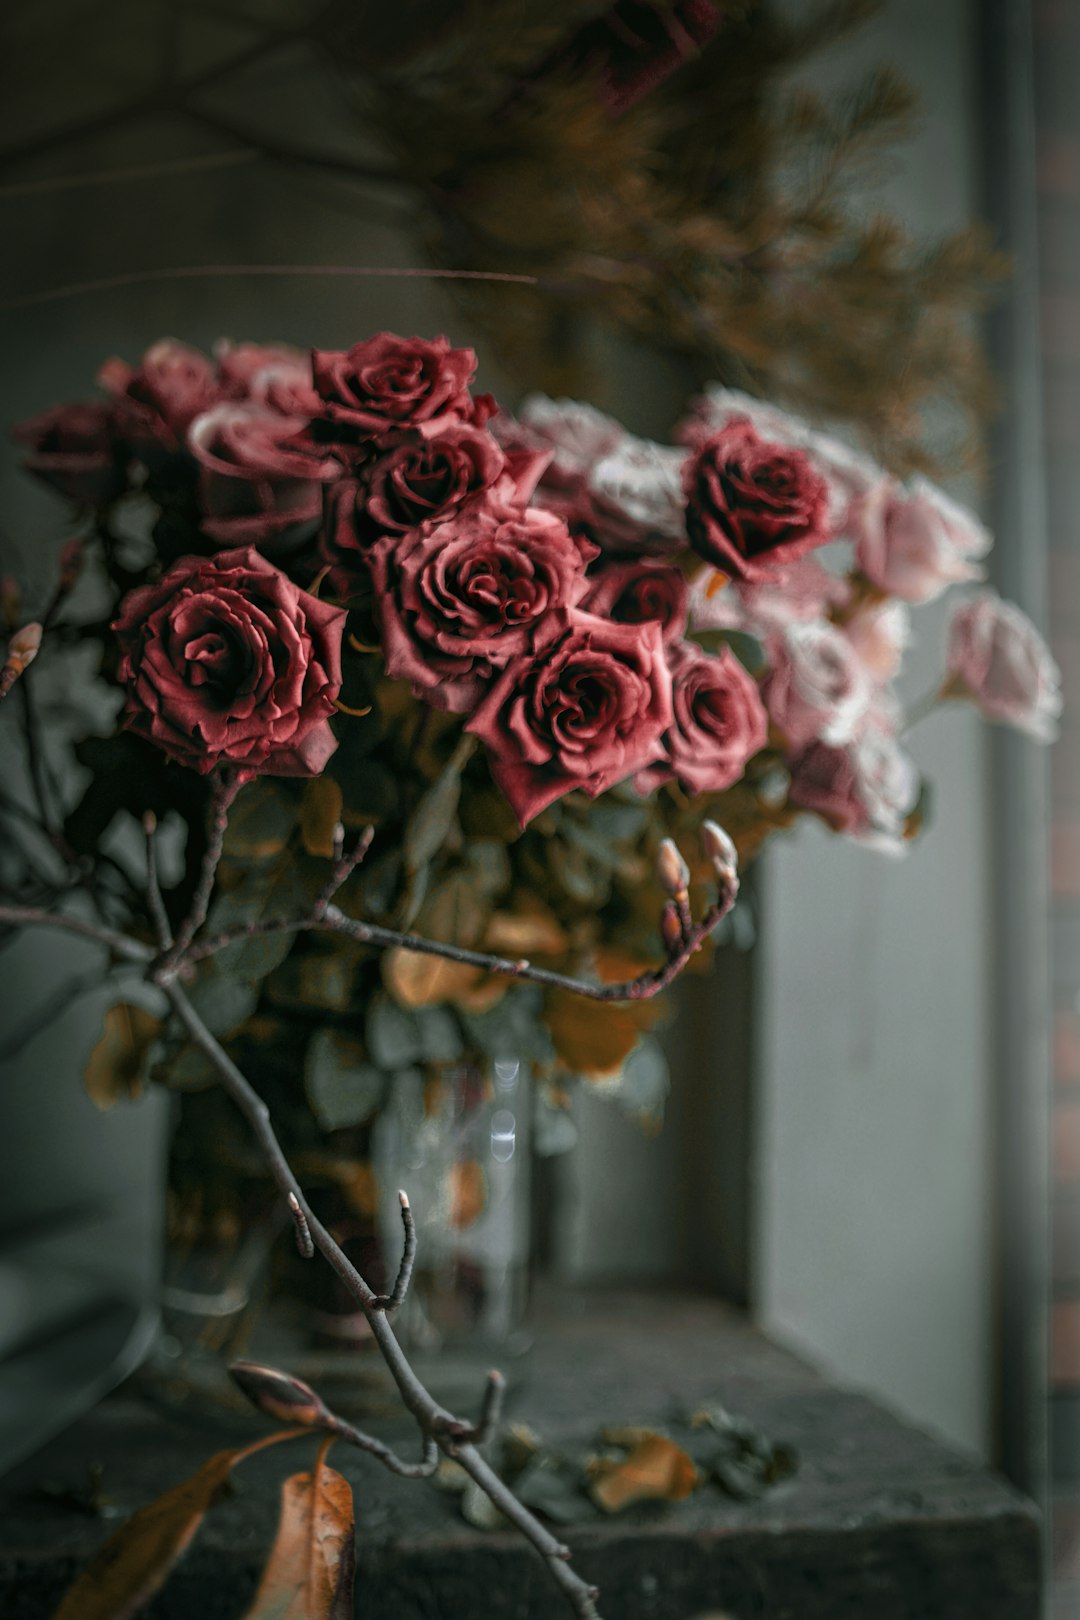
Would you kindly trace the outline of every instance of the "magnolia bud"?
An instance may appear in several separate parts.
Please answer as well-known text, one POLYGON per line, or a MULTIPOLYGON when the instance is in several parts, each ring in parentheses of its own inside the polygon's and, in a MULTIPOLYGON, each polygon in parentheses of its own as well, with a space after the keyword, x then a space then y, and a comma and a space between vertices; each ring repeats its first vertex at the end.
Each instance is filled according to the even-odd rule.
POLYGON ((5 697, 18 679, 34 660, 40 648, 43 632, 41 624, 32 622, 17 630, 10 640, 6 660, 0 673, 0 697, 5 697))
POLYGON ((689 869, 676 844, 670 837, 665 837, 660 844, 656 861, 656 874, 661 885, 668 894, 676 898, 685 895, 689 881, 689 869))
POLYGON ((661 916, 661 933, 665 947, 670 954, 677 952, 683 944, 683 933, 681 921, 678 910, 674 903, 669 901, 664 907, 661 916))
POLYGON ((239 1361, 230 1365, 229 1374, 251 1402, 264 1413, 291 1426, 298 1425, 314 1428, 324 1428, 332 1425, 332 1416, 317 1394, 303 1381, 275 1369, 251 1362, 239 1361))
POLYGON ((723 888, 738 888, 738 858, 735 846, 728 833, 712 820, 706 820, 701 827, 702 850, 712 864, 717 878, 723 888))

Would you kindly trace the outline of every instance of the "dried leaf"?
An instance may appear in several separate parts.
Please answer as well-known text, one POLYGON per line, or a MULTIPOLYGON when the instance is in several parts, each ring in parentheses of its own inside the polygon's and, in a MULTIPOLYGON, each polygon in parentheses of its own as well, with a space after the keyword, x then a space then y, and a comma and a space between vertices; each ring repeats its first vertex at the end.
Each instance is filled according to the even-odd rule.
POLYGON ((323 1130, 331 1131, 361 1125, 372 1117, 382 1102, 387 1082, 384 1073, 366 1060, 366 1052, 362 1043, 347 1032, 324 1026, 316 1032, 308 1045, 304 1071, 304 1086, 311 1108, 323 1130))
POLYGON ((531 904, 525 903, 516 912, 499 912, 491 917, 484 940, 484 948, 490 952, 518 957, 530 957, 534 955, 559 955, 567 949, 569 942, 566 934, 553 913, 539 902, 531 904))
POLYGON ((321 1447, 312 1472, 297 1474, 284 1481, 278 1531, 254 1599, 243 1620, 352 1620, 355 1565, 353 1494, 346 1480, 324 1462, 329 1442, 321 1447))
POLYGON ((141 1093, 149 1050, 162 1028, 162 1021, 137 1004, 119 1002, 105 1012, 103 1033, 91 1051, 84 1074, 85 1090, 99 1109, 107 1110, 121 1100, 137 1097, 141 1093))
POLYGON ((633 1006, 591 1002, 570 991, 554 990, 546 996, 544 1017, 559 1058, 572 1073, 593 1077, 616 1074, 637 1043, 640 1032, 640 1021, 633 1006))
POLYGON ((637 1441, 627 1458, 622 1462, 606 1459, 597 1460, 592 1466, 591 1496, 605 1512, 613 1513, 636 1501, 652 1499, 679 1501, 689 1496, 698 1484, 698 1472, 691 1457, 667 1437, 647 1431, 634 1430, 637 1441))
POLYGON ((225 858, 232 860, 258 862, 274 858, 283 850, 295 824, 296 814, 295 802, 279 784, 264 776, 247 785, 231 808, 224 848, 225 858))
POLYGON ((310 856, 333 857, 335 832, 342 819, 343 801, 342 789, 332 777, 323 775, 311 779, 305 790, 300 813, 300 829, 304 848, 310 856))
POLYGON ((284 1430, 238 1450, 224 1450, 211 1456, 198 1472, 134 1514, 132 1518, 113 1535, 66 1594, 52 1620, 130 1620, 163 1584, 170 1570, 189 1546, 205 1515, 221 1491, 233 1468, 247 1456, 295 1435, 297 1430, 284 1430))
POLYGON ((450 1223, 455 1230, 462 1230, 473 1224, 483 1211, 486 1203, 486 1184, 483 1168, 477 1160, 457 1162, 451 1169, 449 1177, 450 1191, 450 1223))

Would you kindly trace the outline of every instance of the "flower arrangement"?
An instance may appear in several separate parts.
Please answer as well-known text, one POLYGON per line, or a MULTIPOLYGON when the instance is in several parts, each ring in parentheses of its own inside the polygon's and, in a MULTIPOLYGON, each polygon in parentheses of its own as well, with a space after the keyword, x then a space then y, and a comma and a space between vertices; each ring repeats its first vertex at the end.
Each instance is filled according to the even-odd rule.
MULTIPOLYGON (((531 396, 513 416, 475 388, 473 351, 383 332, 340 352, 223 342, 213 359, 170 339, 101 371, 104 400, 54 408, 16 430, 30 470, 72 503, 77 531, 59 553, 57 585, 39 620, 24 624, 14 581, 3 584, 11 634, 0 694, 22 691, 35 808, 1 802, 44 836, 66 873, 52 889, 33 860, 8 883, 0 923, 60 925, 100 941, 159 998, 115 1005, 86 1071, 92 1095, 108 1104, 153 1077, 187 1092, 217 1082, 288 1205, 302 1259, 321 1251, 366 1323, 423 1434, 422 1461, 410 1464, 330 1411, 310 1388, 270 1368, 240 1366, 238 1382, 273 1417, 345 1439, 410 1477, 431 1474, 443 1452, 540 1551, 576 1613, 595 1617, 594 1594, 476 1449, 496 1425, 502 1382, 492 1375, 478 1423, 452 1417, 417 1381, 388 1320, 407 1294, 418 1237, 407 1195, 400 1195, 406 1246, 396 1280, 364 1274, 283 1151, 270 1119, 285 1119, 306 1181, 331 1181, 349 1150, 346 1203, 369 1213, 373 1178, 357 1173, 372 1123, 417 1081, 427 1111, 463 1065, 482 1094, 489 1068, 512 1051, 535 1065, 541 1149, 565 1144, 571 1080, 599 1081, 647 1119, 660 1113, 667 1076, 652 1033, 659 993, 709 945, 738 893, 737 864, 805 815, 856 841, 898 854, 920 828, 920 780, 902 742, 908 723, 936 702, 959 699, 1047 741, 1061 707, 1058 672, 1032 624, 986 588, 967 590, 952 614, 943 666, 927 702, 906 713, 895 690, 912 609, 979 580, 990 537, 975 517, 921 477, 902 483, 845 442, 746 395, 715 386, 691 403, 669 446, 643 441, 588 405, 531 396), (31 664, 89 642, 118 707, 111 730, 75 743, 90 780, 74 804, 57 792, 36 746, 31 664), (142 821, 148 877, 141 887, 105 848, 105 834, 125 815, 142 821), (164 891, 158 876, 158 824, 184 830, 182 875, 164 891), (75 613, 82 576, 97 576, 91 615, 75 613), (60 906, 75 884, 87 891, 93 918, 60 906)), ((483 1204, 482 1184, 458 1186, 449 1218, 466 1224, 483 1204)))
MULTIPOLYGON (((124 694, 120 730, 76 749, 93 774, 63 833, 87 857, 116 814, 178 811, 189 824, 189 870, 168 903, 180 911, 196 881, 205 808, 197 777, 251 785, 229 836, 211 922, 233 927, 310 899, 318 865, 351 830, 374 827, 372 854, 342 894, 356 914, 463 948, 526 957, 554 971, 628 978, 661 953, 656 858, 668 838, 689 850, 706 819, 725 826, 744 862, 769 835, 810 813, 844 836, 899 854, 920 823, 920 778, 902 743, 907 718, 895 691, 913 609, 977 578, 991 538, 975 517, 921 477, 903 484, 847 444, 749 396, 715 386, 692 403, 670 446, 639 439, 588 405, 530 396, 515 416, 473 389, 476 355, 447 341, 378 334, 342 352, 223 342, 214 359, 167 339, 133 366, 110 360, 100 373, 105 399, 53 409, 16 430, 30 470, 74 504, 83 532, 65 551, 66 577, 46 623, 46 641, 98 636, 103 676, 124 694), (93 553, 116 602, 108 622, 79 628, 60 610, 82 558, 93 553)), ((484 1060, 521 1034, 507 982, 466 963, 421 959, 402 950, 367 959, 353 941, 290 939, 232 962, 227 1034, 273 1041, 299 1005, 317 1030, 336 1029, 355 1066, 484 1060)), ((1022 614, 983 589, 955 609, 939 698, 969 698, 988 715, 1048 738, 1061 703, 1048 651, 1022 614)), ((566 1109, 568 1079, 585 1074, 618 1090, 633 1054, 652 1049, 646 1004, 581 1013, 555 988, 531 1007, 545 1108, 566 1109)), ((678 891, 697 901, 712 872, 703 854, 672 889, 663 927, 678 933, 678 891)), ((322 1099, 323 1125, 360 1124, 346 1098, 322 1099)), ((664 1083, 657 1063, 652 1093, 628 1087, 640 1112, 658 1112, 664 1083)), ((181 1056, 170 1046, 155 1071, 167 1081, 181 1056)))

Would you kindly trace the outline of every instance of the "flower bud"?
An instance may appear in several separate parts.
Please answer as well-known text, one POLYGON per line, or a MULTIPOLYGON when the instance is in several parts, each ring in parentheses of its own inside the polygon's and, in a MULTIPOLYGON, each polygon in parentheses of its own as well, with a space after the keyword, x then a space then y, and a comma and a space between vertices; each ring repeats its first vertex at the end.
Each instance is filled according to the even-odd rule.
POLYGON ((683 946, 683 934, 682 925, 678 910, 673 902, 669 902, 664 906, 661 916, 661 933, 665 947, 670 954, 675 954, 683 946))
POLYGON ((712 864, 717 878, 723 888, 738 887, 738 858, 735 846, 729 835, 715 822, 706 819, 701 828, 702 850, 712 864))
POLYGON ((676 844, 671 838, 667 837, 660 844, 656 861, 656 873, 659 881, 666 893, 675 898, 685 895, 689 881, 689 869, 676 844))
POLYGON ((6 660, 0 673, 0 697, 4 697, 37 656, 41 643, 43 631, 40 623, 32 622, 17 630, 10 640, 6 660))
POLYGON ((303 1381, 275 1369, 251 1362, 239 1361, 230 1365, 229 1372, 234 1381, 251 1402, 265 1414, 291 1426, 299 1425, 314 1428, 326 1428, 333 1419, 318 1395, 303 1381))

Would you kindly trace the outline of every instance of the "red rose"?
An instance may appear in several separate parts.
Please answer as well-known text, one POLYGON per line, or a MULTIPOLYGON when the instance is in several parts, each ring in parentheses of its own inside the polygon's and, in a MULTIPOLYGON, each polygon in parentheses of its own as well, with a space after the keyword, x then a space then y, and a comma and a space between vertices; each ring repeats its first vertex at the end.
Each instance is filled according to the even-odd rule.
POLYGON ((584 609, 598 616, 610 618, 621 623, 635 624, 655 620, 660 623, 665 641, 678 641, 686 630, 689 594, 686 579, 679 569, 662 563, 628 560, 602 566, 591 578, 591 589, 582 604, 584 609))
POLYGON ((223 339, 215 347, 219 380, 223 391, 232 399, 256 401, 289 416, 311 417, 321 409, 321 403, 314 389, 310 354, 284 344, 233 343, 223 339))
POLYGON ((451 421, 471 418, 473 404, 467 387, 476 370, 476 355, 471 349, 453 349, 444 335, 429 341, 417 337, 403 338, 384 332, 353 346, 349 351, 312 351, 314 386, 323 403, 323 414, 333 422, 368 438, 401 428, 414 428, 426 435, 437 431, 451 421))
POLYGON ((367 554, 388 675, 409 680, 415 693, 438 707, 464 713, 476 704, 491 673, 529 650, 536 627, 554 612, 576 604, 586 589, 584 570, 596 549, 573 538, 560 519, 540 510, 477 500, 446 521, 382 539, 367 554))
POLYGON ((782 577, 786 566, 832 538, 828 484, 805 452, 762 439, 747 417, 735 417, 719 432, 704 441, 685 468, 686 526, 691 545, 707 561, 731 576, 753 582, 782 577))
POLYGON ((643 793, 674 778, 687 795, 723 791, 742 778, 748 761, 766 744, 769 723, 756 683, 729 648, 722 648, 717 655, 709 655, 692 642, 682 642, 668 654, 672 680, 673 724, 665 740, 667 758, 639 773, 635 786, 643 793))
POLYGON ((492 775, 523 826, 556 799, 577 788, 596 796, 664 755, 662 738, 672 721, 671 683, 659 624, 619 625, 573 608, 552 613, 537 633, 532 651, 506 667, 465 727, 486 745, 492 775))
POLYGON ((318 461, 291 442, 307 427, 307 418, 286 416, 254 403, 219 404, 193 421, 188 433, 188 446, 199 464, 199 501, 205 516, 201 525, 205 533, 218 542, 260 544, 301 525, 314 526, 321 516, 323 483, 340 475, 340 465, 333 459, 318 461))
POLYGON ((124 598, 115 624, 121 655, 118 675, 128 688, 124 725, 156 744, 177 761, 205 774, 221 763, 235 766, 243 780, 259 774, 312 776, 322 770, 337 744, 329 725, 341 684, 340 648, 346 613, 300 590, 251 547, 207 558, 183 557, 157 582, 134 590, 124 598))
POLYGON ((118 359, 108 360, 98 373, 98 382, 117 400, 116 415, 122 437, 143 457, 177 452, 192 421, 222 398, 223 391, 218 382, 213 362, 199 351, 175 339, 161 339, 144 354, 137 369, 118 359))
POLYGON ((56 406, 15 427, 13 437, 29 449, 23 466, 71 500, 99 506, 121 495, 127 484, 125 458, 116 439, 111 406, 102 402, 56 406))

